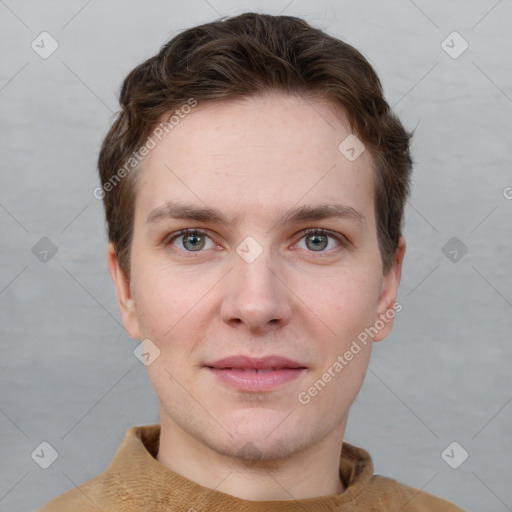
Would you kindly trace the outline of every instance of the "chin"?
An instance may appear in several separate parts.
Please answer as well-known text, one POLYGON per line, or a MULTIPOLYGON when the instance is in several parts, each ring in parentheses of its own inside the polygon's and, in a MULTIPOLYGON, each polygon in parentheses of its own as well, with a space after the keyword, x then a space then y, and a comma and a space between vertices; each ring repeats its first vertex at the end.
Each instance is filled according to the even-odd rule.
POLYGON ((217 452, 227 456, 236 458, 249 462, 253 461, 267 462, 285 459, 310 447, 324 437, 328 432, 323 425, 314 425, 309 423, 306 418, 301 418, 297 411, 283 410, 252 410, 244 408, 230 422, 227 417, 224 424, 229 434, 225 433, 219 438, 209 440, 217 446, 211 446, 217 452))
POLYGON ((268 430, 263 431, 256 428, 245 432, 241 432, 228 440, 211 440, 210 448, 223 455, 232 458, 237 459, 245 463, 268 463, 285 459, 306 449, 312 440, 308 437, 304 436, 304 432, 295 432, 289 431, 280 437, 268 435, 268 430))
POLYGON ((237 459, 244 463, 269 462, 284 459, 311 446, 317 438, 322 437, 322 432, 317 432, 313 425, 309 425, 291 410, 263 410, 259 408, 251 408, 243 407, 230 414, 218 414, 215 421, 204 423, 204 417, 199 421, 194 421, 190 417, 174 416, 174 421, 186 432, 197 441, 217 453, 228 458, 237 459))

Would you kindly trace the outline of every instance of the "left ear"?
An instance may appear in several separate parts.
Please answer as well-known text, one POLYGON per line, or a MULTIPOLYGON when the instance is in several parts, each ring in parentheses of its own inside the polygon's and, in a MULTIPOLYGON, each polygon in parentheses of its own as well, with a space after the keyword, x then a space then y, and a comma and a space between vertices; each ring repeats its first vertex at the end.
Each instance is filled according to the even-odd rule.
POLYGON ((384 275, 381 294, 378 301, 377 310, 378 316, 375 323, 379 322, 385 325, 380 329, 374 337, 372 341, 381 341, 389 334, 393 326, 395 314, 402 308, 396 306, 396 298, 401 278, 402 264, 406 248, 405 238, 401 235, 396 249, 394 262, 390 270, 384 275))

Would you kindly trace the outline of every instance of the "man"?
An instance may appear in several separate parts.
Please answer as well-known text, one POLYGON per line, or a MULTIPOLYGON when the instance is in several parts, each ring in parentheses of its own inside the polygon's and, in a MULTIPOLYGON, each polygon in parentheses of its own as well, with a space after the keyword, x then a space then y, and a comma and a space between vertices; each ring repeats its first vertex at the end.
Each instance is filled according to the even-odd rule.
POLYGON ((108 261, 124 326, 131 337, 141 340, 141 355, 160 403, 160 424, 132 427, 106 472, 48 503, 41 511, 81 510, 282 511, 461 511, 449 502, 376 474, 366 451, 343 442, 349 409, 362 385, 373 343, 386 337, 401 306, 396 300, 405 248, 401 227, 411 170, 410 137, 384 100, 379 79, 367 61, 353 48, 296 18, 249 13, 187 30, 170 41, 157 55, 132 70, 123 84, 120 101, 122 109, 104 141, 98 162, 102 185, 94 194, 103 198, 109 233, 108 261))

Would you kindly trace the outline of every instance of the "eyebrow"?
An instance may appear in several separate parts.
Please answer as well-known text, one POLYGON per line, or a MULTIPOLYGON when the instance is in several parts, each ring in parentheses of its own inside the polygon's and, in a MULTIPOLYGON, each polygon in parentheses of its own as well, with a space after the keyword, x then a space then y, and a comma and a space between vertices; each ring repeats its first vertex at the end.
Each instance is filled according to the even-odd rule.
MULTIPOLYGON (((351 206, 340 204, 323 204, 319 205, 306 205, 293 208, 277 216, 273 225, 297 224, 310 221, 322 220, 330 218, 336 218, 345 219, 354 222, 363 226, 365 223, 365 218, 360 212, 351 206)), ((160 221, 170 219, 195 220, 201 222, 210 222, 232 227, 237 224, 245 215, 241 214, 230 220, 225 217, 223 213, 215 209, 208 207, 200 207, 190 204, 168 201, 164 205, 153 210, 148 216, 146 220, 146 224, 154 223, 160 221)))

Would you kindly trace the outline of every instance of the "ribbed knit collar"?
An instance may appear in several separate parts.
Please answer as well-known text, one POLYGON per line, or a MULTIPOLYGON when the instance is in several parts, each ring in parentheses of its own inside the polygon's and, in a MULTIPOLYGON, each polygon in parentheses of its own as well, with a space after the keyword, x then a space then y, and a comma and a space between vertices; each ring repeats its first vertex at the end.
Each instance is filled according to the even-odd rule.
POLYGON ((260 501, 248 501, 202 486, 171 470, 156 460, 159 446, 160 424, 131 427, 105 473, 106 484, 120 490, 119 502, 128 502, 144 511, 171 509, 205 511, 270 512, 274 511, 285 512, 306 511, 325 512, 335 510, 351 510, 362 490, 366 488, 373 475, 373 464, 370 456, 365 450, 343 442, 340 461, 340 476, 345 488, 342 494, 294 500, 260 501))

